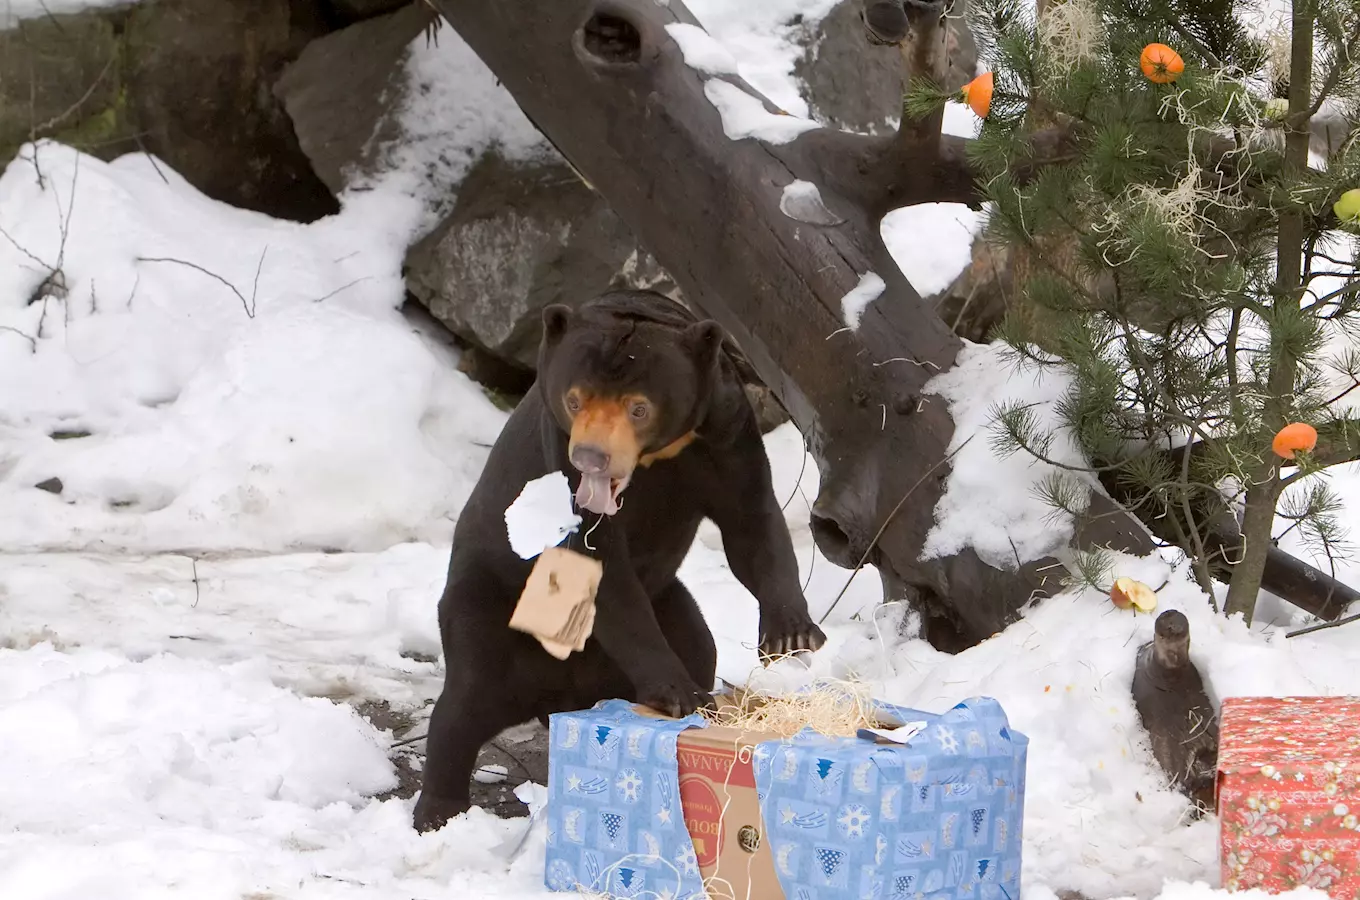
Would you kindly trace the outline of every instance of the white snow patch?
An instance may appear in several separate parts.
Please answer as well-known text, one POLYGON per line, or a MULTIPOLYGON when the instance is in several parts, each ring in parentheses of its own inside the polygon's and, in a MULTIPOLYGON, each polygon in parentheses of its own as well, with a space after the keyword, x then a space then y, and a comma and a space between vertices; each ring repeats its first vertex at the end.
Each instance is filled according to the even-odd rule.
POLYGON ((880 233, 890 253, 907 279, 922 297, 929 297, 947 288, 970 264, 973 238, 982 230, 986 220, 985 211, 975 211, 960 203, 928 203, 895 210, 885 215, 880 224, 880 233))
POLYGON ((736 85, 716 78, 705 81, 704 93, 720 113, 725 134, 731 140, 753 137, 771 144, 782 144, 791 141, 804 132, 822 127, 814 121, 791 115, 781 115, 768 112, 761 101, 736 85))
POLYGON ((818 23, 836 7, 838 0, 763 0, 757 3, 746 0, 691 0, 686 5, 710 35, 724 45, 737 61, 740 76, 782 109, 805 118, 810 113, 793 73, 796 64, 804 55, 804 42, 810 40, 818 23))
POLYGON ((855 287, 842 297, 841 302, 845 324, 853 330, 858 328, 864 312, 868 305, 880 296, 886 287, 884 280, 874 272, 867 272, 861 275, 855 287))
POLYGON ((686 64, 701 72, 712 75, 735 75, 739 73, 737 61, 730 51, 701 27, 685 23, 671 23, 666 26, 666 30, 681 49, 686 64))
POLYGON ((928 534, 921 558, 949 557, 971 546, 986 563, 1005 570, 1038 559, 1067 544, 1074 531, 1070 516, 1057 512, 1034 493, 1044 477, 1059 470, 1022 450, 1001 457, 991 448, 995 406, 1015 401, 1031 404, 1038 427, 1055 435, 1049 451, 1054 462, 1081 467, 1087 464, 1068 432, 1059 428, 1053 405, 1069 387, 1069 378, 1061 372, 1012 361, 1004 357, 1004 344, 976 344, 965 341, 953 368, 929 380, 925 390, 947 401, 955 427, 948 452, 958 451, 952 460, 946 488, 935 509, 936 523, 928 534))
POLYGON ((406 83, 401 105, 395 113, 401 137, 378 148, 378 172, 365 178, 357 177, 340 198, 346 210, 370 205, 373 192, 386 203, 402 209, 402 214, 376 217, 375 225, 386 225, 395 238, 411 244, 429 231, 452 206, 458 186, 473 164, 491 149, 507 160, 529 160, 555 157, 556 151, 522 112, 515 100, 452 27, 442 28, 437 44, 420 35, 408 45, 404 66, 406 83))
POLYGON ((406 213, 375 194, 342 213, 304 226, 210 201, 164 164, 134 153, 107 164, 59 144, 26 145, 0 178, 0 224, 14 241, 0 241, 0 498, 0 545, 8 549, 380 549, 403 540, 446 540, 451 518, 471 490, 504 416, 454 365, 457 356, 417 335, 402 314, 405 238, 386 227, 406 213), (41 288, 59 264, 65 295, 41 288), (59 496, 33 487, 55 477, 62 483, 59 496))
POLYGON ((507 780, 508 774, 508 770, 504 765, 488 764, 479 767, 474 773, 474 780, 483 784, 494 784, 501 783, 507 780))
POLYGON ((380 553, 304 554, 200 560, 168 553, 151 557, 84 554, 0 554, 0 592, 4 605, 0 647, 25 648, 47 640, 60 648, 96 646, 134 659, 165 652, 222 666, 255 659, 267 662, 270 680, 301 694, 387 701, 394 709, 419 710, 437 694, 442 674, 435 662, 441 653, 435 608, 445 582, 449 547, 404 542, 380 553))
POLYGON ((548 548, 557 546, 581 524, 583 518, 574 512, 572 494, 565 473, 555 471, 527 483, 503 514, 511 547, 524 560, 532 559, 548 548))

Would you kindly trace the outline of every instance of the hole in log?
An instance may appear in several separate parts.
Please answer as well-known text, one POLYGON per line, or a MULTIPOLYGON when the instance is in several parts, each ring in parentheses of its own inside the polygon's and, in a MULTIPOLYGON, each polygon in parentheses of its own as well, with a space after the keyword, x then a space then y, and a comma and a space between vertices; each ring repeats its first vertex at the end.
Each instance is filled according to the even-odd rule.
POLYGON ((634 25, 622 17, 605 12, 596 12, 583 26, 582 45, 586 52, 600 61, 612 64, 635 64, 640 60, 642 49, 642 36, 634 25))
POLYGON ((857 553, 851 545, 851 541, 839 524, 829 517, 813 512, 810 518, 810 529, 817 546, 829 561, 842 568, 853 569, 858 565, 863 551, 862 547, 857 553))

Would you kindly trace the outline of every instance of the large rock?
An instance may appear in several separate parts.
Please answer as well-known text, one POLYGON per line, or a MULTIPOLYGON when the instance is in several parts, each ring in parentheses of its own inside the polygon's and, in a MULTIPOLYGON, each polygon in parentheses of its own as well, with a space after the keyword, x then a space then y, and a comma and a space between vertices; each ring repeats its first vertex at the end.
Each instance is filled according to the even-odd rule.
POLYGON ((145 134, 144 143, 208 196, 277 216, 308 221, 338 211, 338 204, 312 171, 293 134, 291 122, 268 88, 286 63, 327 29, 315 0, 156 0, 132 7, 124 32, 129 117, 145 134))
MULTIPOLYGON (((877 134, 891 129, 888 119, 900 119, 906 72, 899 48, 868 43, 860 16, 861 0, 843 0, 809 33, 803 57, 795 64, 794 72, 803 85, 801 92, 816 117, 843 129, 877 134)), ((974 77, 977 63, 977 46, 961 18, 964 0, 957 0, 948 21, 947 34, 950 65, 945 87, 957 90, 974 77)))
POLYGON ((140 150, 157 155, 209 197, 284 218, 309 221, 338 210, 338 203, 316 176, 294 138, 291 123, 267 89, 285 62, 326 29, 318 0, 149 0, 135 5, 21 20, 14 28, 0 32, 0 159, 7 163, 20 144, 32 137, 56 139, 106 160, 140 150))
POLYGON ((407 258, 407 287, 433 314, 466 341, 529 371, 534 367, 543 307, 552 303, 579 304, 613 285, 652 286, 665 291, 666 278, 640 249, 634 236, 612 210, 563 163, 511 163, 490 152, 474 166, 461 185, 452 215, 411 250, 407 258))
POLYGON ((431 20, 429 8, 416 1, 390 14, 368 19, 314 41, 284 71, 273 88, 292 122, 300 145, 318 176, 334 193, 340 193, 355 175, 370 172, 383 145, 402 136, 392 111, 400 107, 406 88, 404 64, 407 48, 431 20))

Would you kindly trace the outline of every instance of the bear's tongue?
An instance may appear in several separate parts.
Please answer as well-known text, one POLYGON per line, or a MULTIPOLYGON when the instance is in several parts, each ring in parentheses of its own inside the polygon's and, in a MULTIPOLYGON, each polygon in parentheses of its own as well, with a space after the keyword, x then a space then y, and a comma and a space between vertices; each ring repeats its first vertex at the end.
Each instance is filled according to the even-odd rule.
POLYGON ((611 516, 618 511, 617 493, 613 486, 613 481, 607 473, 586 474, 582 473, 575 499, 579 506, 596 513, 611 516))

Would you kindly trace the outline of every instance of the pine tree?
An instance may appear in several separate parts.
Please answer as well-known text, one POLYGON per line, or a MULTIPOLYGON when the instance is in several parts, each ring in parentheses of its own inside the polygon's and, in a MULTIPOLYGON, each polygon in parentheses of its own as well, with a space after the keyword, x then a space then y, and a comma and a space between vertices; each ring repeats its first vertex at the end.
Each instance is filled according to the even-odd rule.
MULTIPOLYGON (((1216 604, 1214 578, 1230 578, 1225 611, 1252 617, 1278 510, 1329 556, 1337 552, 1343 536, 1323 469, 1360 451, 1360 422, 1345 413, 1343 398, 1360 383, 1360 353, 1344 349, 1346 331, 1360 325, 1360 277, 1355 264, 1359 226, 1339 218, 1333 205, 1360 182, 1360 144, 1351 130, 1360 111, 1360 0, 1307 0, 1252 8, 1227 0, 1038 0, 970 0, 969 20, 995 87, 973 153, 989 212, 989 236, 1006 243, 1023 262, 1018 297, 999 335, 1019 364, 1064 367, 1072 385, 1056 411, 1090 462, 1089 469, 1066 468, 1045 483, 1044 497, 1060 511, 1080 513, 1096 480, 1192 556, 1198 580, 1216 604), (1310 123, 1323 110, 1347 133, 1325 160, 1310 162, 1310 123), (1271 449, 1279 430, 1297 421, 1321 434, 1316 448, 1286 460, 1271 449), (1266 27, 1247 27, 1253 12, 1266 27)), ((1029 407, 997 408, 997 448, 1047 459, 1054 439, 1029 407)), ((914 82, 906 98, 907 115, 919 115, 948 97, 933 84, 914 82)), ((1080 567, 1088 579, 1104 579, 1104 561, 1088 558, 1080 567)))

